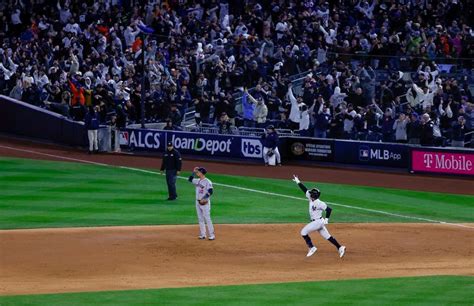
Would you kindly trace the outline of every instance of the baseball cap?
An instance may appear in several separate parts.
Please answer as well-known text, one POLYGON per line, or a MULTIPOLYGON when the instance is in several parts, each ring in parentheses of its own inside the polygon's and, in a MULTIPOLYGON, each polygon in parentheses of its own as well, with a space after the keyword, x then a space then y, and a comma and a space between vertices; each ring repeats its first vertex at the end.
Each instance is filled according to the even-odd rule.
POLYGON ((199 166, 198 171, 205 175, 207 172, 207 171, 204 167, 200 167, 199 166))

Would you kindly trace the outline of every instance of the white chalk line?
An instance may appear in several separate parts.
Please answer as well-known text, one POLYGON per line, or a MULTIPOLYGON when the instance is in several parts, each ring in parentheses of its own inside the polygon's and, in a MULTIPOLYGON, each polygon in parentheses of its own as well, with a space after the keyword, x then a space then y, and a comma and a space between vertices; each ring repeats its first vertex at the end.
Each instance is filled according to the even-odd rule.
MULTIPOLYGON (((157 175, 163 175, 162 173, 138 168, 123 166, 119 166, 74 158, 67 157, 35 151, 33 150, 21 149, 8 146, 0 145, 0 148, 8 149, 23 152, 40 155, 66 160, 101 166, 110 167, 114 167, 139 172, 157 175)), ((325 202, 331 205, 374 213, 396 217, 415 220, 461 227, 466 228, 474 228, 466 225, 431 219, 399 214, 378 210, 355 206, 331 202, 325 202)), ((213 185, 229 188, 245 191, 262 194, 286 198, 296 200, 307 201, 306 199, 299 197, 276 193, 243 187, 213 182, 213 185)), ((187 177, 178 176, 178 178, 187 180, 187 177)))

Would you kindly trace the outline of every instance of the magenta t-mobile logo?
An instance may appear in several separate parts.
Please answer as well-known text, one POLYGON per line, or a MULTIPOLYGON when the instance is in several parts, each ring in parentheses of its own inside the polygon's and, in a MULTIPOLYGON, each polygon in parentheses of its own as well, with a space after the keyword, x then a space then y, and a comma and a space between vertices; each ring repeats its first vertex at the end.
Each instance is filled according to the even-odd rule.
POLYGON ((433 162, 433 158, 432 154, 424 154, 424 158, 423 160, 426 167, 427 168, 431 168, 431 166, 433 162))

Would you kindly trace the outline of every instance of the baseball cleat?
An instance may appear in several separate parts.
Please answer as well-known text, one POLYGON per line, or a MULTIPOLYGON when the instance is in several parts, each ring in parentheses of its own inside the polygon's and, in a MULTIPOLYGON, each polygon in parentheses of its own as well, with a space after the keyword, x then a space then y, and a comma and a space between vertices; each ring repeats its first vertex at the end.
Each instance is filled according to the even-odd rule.
POLYGON ((313 248, 310 248, 306 256, 309 257, 313 255, 317 250, 317 248, 315 247, 311 247, 313 248))
POLYGON ((344 256, 346 247, 345 246, 341 246, 338 250, 340 258, 342 258, 344 256))
POLYGON ((215 240, 215 236, 211 236, 207 239, 210 240, 215 240))
POLYGON ((200 236, 202 235, 198 236, 198 239, 202 239, 200 240, 206 239, 206 236, 200 236))

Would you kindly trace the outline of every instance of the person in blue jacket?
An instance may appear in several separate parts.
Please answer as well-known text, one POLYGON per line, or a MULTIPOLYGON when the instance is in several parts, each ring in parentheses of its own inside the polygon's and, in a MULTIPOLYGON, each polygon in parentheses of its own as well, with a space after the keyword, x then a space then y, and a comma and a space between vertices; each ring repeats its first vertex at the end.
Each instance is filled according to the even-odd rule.
POLYGON ((261 143, 262 141, 263 149, 263 156, 265 164, 267 167, 269 164, 269 158, 275 155, 276 163, 279 166, 281 166, 281 157, 278 149, 279 139, 278 133, 276 131, 273 125, 269 125, 266 129, 264 134, 262 136, 261 143))
POLYGON ((99 110, 99 106, 95 106, 90 108, 86 115, 84 120, 88 135, 89 145, 89 149, 88 153, 90 154, 94 153, 98 153, 98 130, 100 122, 99 121, 99 116, 98 112, 99 110))

